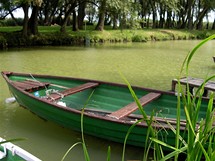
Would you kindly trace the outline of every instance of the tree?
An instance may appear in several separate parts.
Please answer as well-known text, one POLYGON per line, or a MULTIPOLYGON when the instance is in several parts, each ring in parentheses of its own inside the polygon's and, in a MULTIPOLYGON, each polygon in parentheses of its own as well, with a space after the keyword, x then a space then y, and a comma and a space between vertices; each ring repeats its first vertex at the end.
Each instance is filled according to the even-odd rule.
MULTIPOLYGON (((64 7, 64 19, 63 19, 60 31, 62 32, 66 32, 66 26, 70 16, 72 12, 74 13, 75 8, 77 5, 77 0, 65 0, 64 7)), ((76 23, 76 22, 77 21, 73 22, 76 23)))
MULTIPOLYGON (((66 26, 72 24, 73 31, 77 31, 79 29, 83 29, 84 21, 84 17, 88 18, 88 23, 94 24, 96 20, 97 22, 95 29, 100 31, 104 30, 104 26, 112 24, 114 30, 119 25, 120 29, 129 28, 151 27, 156 28, 178 28, 185 29, 183 28, 191 29, 195 28, 199 29, 203 29, 203 19, 207 17, 208 13, 215 9, 215 0, 1 0, 0 5, 0 18, 4 18, 5 16, 10 14, 14 21, 16 20, 13 16, 13 11, 21 6, 24 12, 23 35, 26 36, 33 34, 34 35, 38 34, 38 22, 42 25, 50 25, 55 22, 61 26, 61 32, 66 32, 66 26), (29 18, 28 11, 31 7, 32 13, 29 18)), ((215 29, 215 22, 213 26, 215 29)))
POLYGON ((86 1, 83 1, 83 2, 79 4, 78 9, 78 19, 77 17, 78 25, 78 29, 83 29, 84 24, 83 21, 84 23, 84 18, 86 14, 85 11, 87 5, 86 1))
POLYGON ((49 26, 53 23, 55 16, 57 16, 60 6, 60 0, 43 0, 43 3, 40 9, 40 20, 42 21, 43 25, 49 26))
POLYGON ((199 1, 198 7, 199 6, 197 14, 196 21, 194 22, 194 26, 195 26, 197 27, 195 28, 199 30, 203 28, 203 18, 207 16, 207 15, 211 10, 215 8, 215 0, 201 0, 203 1, 199 1))
POLYGON ((32 35, 37 35, 38 33, 38 16, 39 6, 40 8, 43 2, 43 0, 15 0, 16 4, 20 5, 22 8, 24 12, 23 28, 22 32, 24 37, 25 36, 31 35, 34 34, 32 35), (28 11, 31 4, 32 8, 32 13, 30 19, 28 17, 28 11))
POLYGON ((23 9, 24 15, 23 26, 22 33, 24 37, 27 37, 28 35, 28 13, 29 5, 26 1, 26 3, 22 3, 21 5, 23 9))
POLYGON ((99 13, 99 17, 98 15, 99 19, 97 25, 95 29, 101 31, 103 31, 104 27, 105 16, 106 8, 107 0, 101 0, 100 2, 99 13))
POLYGON ((18 23, 16 19, 13 14, 13 11, 17 9, 18 8, 20 8, 20 6, 18 6, 14 5, 13 1, 9 0, 1 0, 0 5, 0 12, 1 10, 0 15, 0 19, 5 19, 9 14, 14 21, 16 26, 17 24, 18 26, 18 23))

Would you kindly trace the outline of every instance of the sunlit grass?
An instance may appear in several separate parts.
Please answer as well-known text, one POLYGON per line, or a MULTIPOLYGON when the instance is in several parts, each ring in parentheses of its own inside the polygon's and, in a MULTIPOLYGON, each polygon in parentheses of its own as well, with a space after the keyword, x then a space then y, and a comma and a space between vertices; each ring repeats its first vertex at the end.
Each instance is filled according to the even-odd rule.
POLYGON ((20 26, 9 26, 5 27, 0 27, 0 32, 10 32, 21 31, 22 29, 22 27, 20 26))
MULTIPOLYGON (((94 25, 86 25, 86 29, 80 30, 73 32, 71 26, 67 26, 66 29, 66 33, 71 36, 77 37, 81 37, 85 38, 87 36, 90 38, 91 42, 96 42, 94 43, 101 42, 143 42, 150 41, 171 40, 178 40, 201 39, 209 36, 215 33, 215 31, 211 30, 205 30, 201 31, 193 30, 186 30, 164 29, 131 29, 119 30, 121 29, 113 30, 112 31, 111 26, 105 26, 104 31, 96 31, 94 25)), ((42 34, 55 34, 55 33, 59 34, 60 32, 60 28, 62 28, 58 25, 53 25, 51 26, 38 26, 39 33, 42 34)), ((6 27, 0 27, 0 32, 9 32, 20 31, 22 30, 22 26, 8 26, 6 27)))

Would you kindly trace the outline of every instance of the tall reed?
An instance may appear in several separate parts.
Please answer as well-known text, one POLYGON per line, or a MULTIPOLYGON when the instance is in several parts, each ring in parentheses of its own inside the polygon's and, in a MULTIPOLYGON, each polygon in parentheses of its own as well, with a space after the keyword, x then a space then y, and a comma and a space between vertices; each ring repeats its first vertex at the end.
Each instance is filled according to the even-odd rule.
MULTIPOLYGON (((200 161, 204 157, 207 161, 211 160, 215 160, 210 156, 214 156, 215 150, 213 140, 214 142, 214 135, 215 129, 213 125, 214 119, 214 112, 213 105, 214 95, 212 92, 209 98, 208 107, 206 111, 206 117, 199 122, 199 118, 198 118, 204 91, 204 87, 206 83, 215 77, 215 75, 205 79, 194 95, 191 94, 189 90, 189 84, 185 85, 187 86, 186 95, 182 92, 182 88, 179 81, 178 84, 179 84, 178 89, 178 93, 182 94, 181 99, 179 94, 177 99, 183 102, 184 109, 186 116, 186 122, 187 120, 186 128, 188 136, 183 145, 179 146, 179 142, 180 130, 179 132, 180 126, 180 118, 179 120, 181 105, 179 102, 177 107, 178 111, 177 116, 178 116, 177 121, 178 122, 177 127, 178 131, 176 135, 176 141, 177 143, 175 148, 182 150, 186 153, 186 161, 200 161)), ((193 49, 187 56, 181 68, 180 77, 185 69, 186 76, 189 76, 189 66, 192 59, 198 49, 208 41, 214 39, 215 35, 213 35, 202 41, 196 46, 193 49)), ((178 155, 175 151, 169 154, 174 155, 174 159, 178 161, 178 155)), ((167 155, 163 160, 167 160, 169 155, 167 155)))
MULTIPOLYGON (((174 147, 165 143, 164 141, 158 139, 158 133, 157 129, 153 128, 151 124, 153 119, 153 113, 149 119, 140 104, 138 99, 135 94, 128 81, 122 76, 127 85, 143 116, 144 120, 148 125, 148 134, 147 134, 143 160, 145 161, 148 159, 149 149, 153 147, 154 151, 153 160, 157 160, 164 161, 169 159, 173 157, 175 161, 179 160, 179 154, 184 153, 187 161, 199 161, 205 158, 205 160, 210 161, 214 160, 215 156, 215 135, 214 137, 215 129, 214 124, 215 118, 215 114, 213 106, 214 95, 212 92, 209 98, 208 106, 205 118, 198 122, 199 111, 200 111, 202 99, 204 91, 204 87, 207 82, 215 78, 215 74, 205 80, 197 90, 193 96, 189 90, 189 86, 187 83, 186 94, 182 92, 182 87, 178 80, 178 87, 177 92, 180 93, 177 97, 177 118, 176 129, 167 121, 171 130, 172 130, 175 135, 175 145, 174 147), (184 133, 180 132, 181 109, 185 109, 184 110, 186 117, 186 128, 184 133), (174 150, 166 155, 164 155, 162 147, 168 148, 174 150), (149 138, 152 142, 147 145, 149 138), (183 135, 187 135, 187 139, 184 139, 183 135), (181 102, 183 103, 183 108, 182 106, 181 102)), ((179 77, 180 78, 185 69, 186 76, 189 76, 189 65, 193 57, 198 49, 208 41, 214 39, 215 35, 212 35, 195 46, 192 51, 188 54, 183 63, 181 69, 179 77)), ((122 160, 124 161, 125 148, 127 139, 134 126, 143 120, 138 120, 129 130, 126 136, 125 140, 123 153, 122 160)))
POLYGON ((83 128, 84 120, 84 110, 86 107, 94 92, 93 90, 85 103, 81 113, 81 130, 82 142, 78 142, 72 145, 67 151, 62 158, 61 161, 64 161, 69 152, 78 145, 80 145, 78 144, 82 145, 83 150, 85 159, 86 161, 90 161, 89 153, 88 152, 85 141, 84 134, 84 126, 83 128))
MULTIPOLYGON (((120 73, 121 77, 123 78, 129 89, 133 98, 138 106, 143 118, 137 121, 130 127, 126 135, 124 142, 122 157, 122 161, 126 160, 125 159, 125 155, 126 143, 129 136, 135 126, 140 122, 145 121, 148 126, 147 135, 145 139, 145 147, 143 156, 143 160, 147 161, 149 156, 150 151, 153 149, 153 161, 165 161, 172 158, 176 161, 178 161, 181 153, 185 154, 185 160, 190 161, 199 161, 203 159, 203 158, 208 161, 213 161, 215 157, 215 129, 214 125, 215 117, 215 110, 213 107, 214 94, 212 93, 209 98, 208 105, 206 112, 206 117, 200 121, 198 118, 204 91, 204 87, 207 82, 215 78, 215 75, 208 78, 203 82, 194 95, 191 94, 189 90, 189 86, 187 83, 186 93, 187 94, 183 93, 182 87, 178 80, 178 87, 177 92, 179 93, 177 96, 177 112, 176 125, 175 129, 167 120, 169 127, 175 135, 175 146, 168 145, 163 140, 159 140, 158 136, 160 131, 152 126, 154 119, 154 111, 149 118, 146 113, 142 107, 135 93, 130 84, 124 76, 120 73), (186 116, 186 128, 184 133, 180 132, 181 111, 183 108, 186 116), (173 150, 166 155, 165 156, 163 149, 164 147, 173 150), (187 138, 182 137, 187 134, 187 138)), ((189 65, 193 57, 198 49, 208 41, 214 39, 215 35, 213 35, 202 41, 196 46, 193 49, 187 56, 184 61, 182 65, 180 73, 179 78, 181 77, 184 70, 185 70, 186 76, 189 76, 189 65)), ((68 153, 78 144, 82 144, 86 161, 91 161, 85 144, 83 132, 83 117, 84 109, 82 110, 81 121, 82 141, 75 144, 67 151, 62 160, 63 161, 68 153)), ((110 147, 108 147, 107 161, 110 161, 110 156, 111 152, 110 147)), ((92 94, 87 101, 88 102, 92 95, 92 94)))

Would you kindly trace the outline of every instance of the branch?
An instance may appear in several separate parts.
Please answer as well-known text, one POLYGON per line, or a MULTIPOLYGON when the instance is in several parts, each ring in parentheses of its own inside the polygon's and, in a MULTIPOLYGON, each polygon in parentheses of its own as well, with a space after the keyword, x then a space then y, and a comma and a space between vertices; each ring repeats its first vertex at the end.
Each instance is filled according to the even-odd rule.
POLYGON ((0 18, 0 20, 4 20, 8 15, 17 9, 21 7, 21 5, 17 6, 16 7, 12 9, 8 9, 8 10, 4 12, 6 12, 4 16, 3 14, 0 18))

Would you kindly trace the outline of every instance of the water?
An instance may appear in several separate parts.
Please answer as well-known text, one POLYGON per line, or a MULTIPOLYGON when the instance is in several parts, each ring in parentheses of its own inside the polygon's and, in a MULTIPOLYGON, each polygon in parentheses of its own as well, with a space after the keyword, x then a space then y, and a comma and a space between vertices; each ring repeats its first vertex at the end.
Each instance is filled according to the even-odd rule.
MULTIPOLYGON (((180 68, 185 57, 188 53, 200 41, 165 41, 163 42, 158 42, 118 44, 112 44, 100 45, 92 47, 49 47, 22 49, 16 49, 5 51, 0 51, 0 70, 44 74, 68 76, 95 79, 106 81, 124 83, 118 72, 122 72, 132 85, 142 86, 164 90, 169 90, 171 87, 171 80, 179 75, 180 68)), ((9 104, 5 103, 5 99, 11 96, 4 80, 0 76, 0 136, 7 139, 12 138, 26 138, 26 140, 15 143, 27 150, 43 160, 48 161, 59 161, 70 147, 76 143, 81 141, 81 137, 80 133, 65 129, 51 122, 44 121, 28 111, 19 107, 17 103, 9 104)), ((195 77, 202 78, 214 74, 215 69, 215 65, 211 57, 215 55, 215 41, 209 41, 207 45, 200 49, 191 62, 190 75, 195 77)), ((122 148, 121 144, 110 142, 85 135, 85 139, 91 160, 96 161, 106 160, 108 146, 111 145, 111 160, 116 161, 121 160, 122 148)), ((66 160, 79 161, 84 161, 83 151, 81 145, 77 145, 69 154, 66 160)), ((142 158, 143 149, 132 147, 127 147, 126 160, 137 160, 142 158)))

